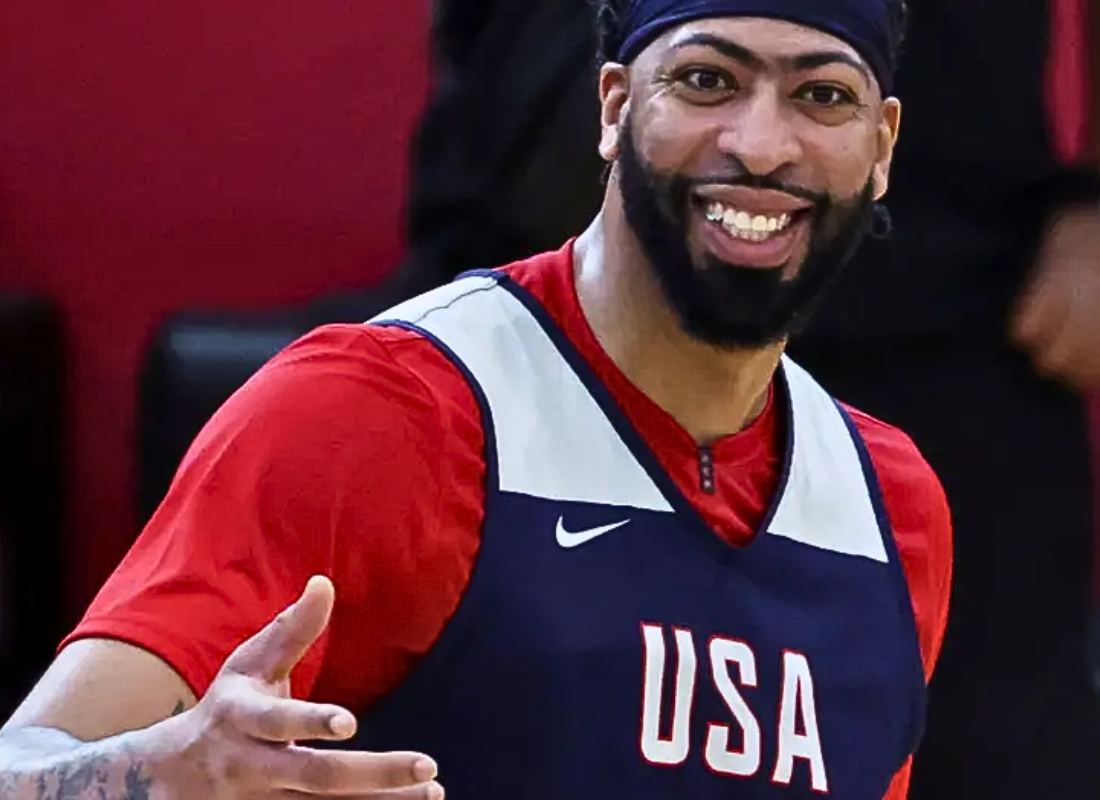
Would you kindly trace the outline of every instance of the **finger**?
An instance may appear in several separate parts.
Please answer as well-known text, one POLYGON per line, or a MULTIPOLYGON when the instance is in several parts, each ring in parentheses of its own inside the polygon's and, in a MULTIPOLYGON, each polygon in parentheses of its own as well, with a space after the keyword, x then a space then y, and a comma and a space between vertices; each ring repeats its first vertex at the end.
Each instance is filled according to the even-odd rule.
POLYGON ((1045 282, 1039 281, 1037 285, 1033 286, 1023 297, 1014 315, 1012 322, 1012 335, 1017 344, 1032 352, 1042 349, 1049 339, 1052 314, 1053 294, 1045 282))
POLYGON ((1073 290, 1070 315, 1075 319, 1077 324, 1073 328, 1073 351, 1069 368, 1069 374, 1077 388, 1083 391, 1091 391, 1097 387, 1097 382, 1100 377, 1100 277, 1092 274, 1091 279, 1081 281, 1073 290))
POLYGON ((1058 335, 1045 354, 1045 366, 1049 371, 1076 388, 1086 390, 1093 386, 1100 370, 1100 330, 1094 309, 1096 305, 1091 298, 1075 292, 1070 298, 1070 302, 1058 335))
POLYGON ((424 755, 414 752, 375 753, 352 751, 331 751, 291 746, 268 752, 265 758, 270 760, 265 772, 273 787, 315 795, 355 797, 383 791, 421 788, 433 781, 438 771, 435 761, 424 755))
POLYGON ((441 784, 434 782, 413 787, 379 792, 370 795, 371 800, 444 800, 445 794, 441 784))
MULTIPOLYGON (((432 782, 411 787, 352 795, 326 795, 336 800, 444 800, 445 792, 441 785, 433 781, 432 782)), ((302 798, 316 797, 319 795, 291 790, 282 790, 273 796, 282 800, 302 800, 302 798)), ((265 800, 273 795, 264 794, 265 800)))
POLYGON ((276 697, 255 689, 244 688, 238 691, 231 689, 219 699, 221 719, 238 732, 248 737, 268 742, 286 743, 301 740, 343 741, 351 738, 356 730, 356 718, 347 710, 335 705, 312 703, 300 700, 276 697))
POLYGON ((1040 352, 1036 354, 1036 365, 1040 373, 1045 377, 1055 379, 1063 379, 1071 366, 1074 354, 1073 336, 1071 330, 1067 330, 1064 323, 1050 337, 1040 352))
POLYGON ((399 789, 377 792, 370 795, 371 800, 444 800, 445 792, 440 784, 434 781, 426 784, 399 789))
POLYGON ((1059 290, 1049 292, 1044 311, 1044 328, 1036 357, 1042 372, 1048 376, 1066 378, 1082 348, 1082 334, 1089 331, 1091 327, 1092 308, 1082 303, 1078 288, 1062 282, 1057 284, 1059 290))
POLYGON ((225 663, 225 669, 272 682, 284 680, 327 627, 334 602, 334 589, 330 579, 315 575, 308 583, 301 597, 258 633, 237 648, 225 663))
POLYGON ((1014 317, 1014 331, 1017 342, 1032 352, 1038 352, 1046 349, 1057 335, 1070 304, 1066 292, 1066 283, 1063 270, 1058 268, 1058 262, 1043 263, 1039 265, 1031 283, 1020 296, 1014 317))

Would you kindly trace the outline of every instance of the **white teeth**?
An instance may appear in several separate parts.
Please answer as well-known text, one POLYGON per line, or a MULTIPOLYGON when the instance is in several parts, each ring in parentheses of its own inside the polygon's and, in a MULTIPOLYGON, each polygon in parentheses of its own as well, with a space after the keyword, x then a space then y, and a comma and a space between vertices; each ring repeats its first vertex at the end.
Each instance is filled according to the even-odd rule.
POLYGON ((721 224, 731 236, 751 241, 763 241, 782 231, 790 224, 791 218, 788 213, 777 216, 754 214, 718 203, 713 201, 707 205, 705 211, 708 221, 721 224))

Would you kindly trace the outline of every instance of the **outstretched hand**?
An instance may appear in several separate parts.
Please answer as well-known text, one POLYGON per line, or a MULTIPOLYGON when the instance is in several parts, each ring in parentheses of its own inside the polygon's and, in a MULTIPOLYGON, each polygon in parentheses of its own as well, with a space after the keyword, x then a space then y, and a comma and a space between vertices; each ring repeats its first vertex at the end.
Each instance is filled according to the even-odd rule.
POLYGON ((171 721, 176 730, 181 757, 169 772, 174 798, 204 797, 225 800, 322 796, 350 798, 392 798, 438 800, 444 793, 434 779, 438 768, 428 756, 411 752, 377 753, 312 749, 295 743, 310 740, 346 741, 354 735, 357 721, 349 711, 338 706, 307 702, 289 697, 289 674, 327 627, 334 600, 334 588, 327 578, 312 578, 300 599, 230 655, 210 688, 196 707, 171 721))

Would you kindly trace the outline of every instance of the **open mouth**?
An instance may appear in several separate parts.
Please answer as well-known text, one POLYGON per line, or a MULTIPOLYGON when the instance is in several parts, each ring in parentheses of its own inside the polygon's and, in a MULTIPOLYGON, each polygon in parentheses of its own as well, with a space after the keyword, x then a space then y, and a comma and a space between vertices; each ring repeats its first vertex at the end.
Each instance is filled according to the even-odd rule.
POLYGON ((750 212, 725 206, 717 202, 710 202, 705 209, 706 217, 709 222, 720 224, 731 237, 758 242, 763 241, 784 231, 789 225, 792 218, 790 214, 785 213, 777 215, 754 214, 750 212))
POLYGON ((705 220, 704 237, 707 247, 723 261, 748 266, 770 267, 781 266, 789 260, 811 218, 812 208, 803 208, 780 212, 766 212, 749 210, 711 199, 696 198, 696 205, 705 220))

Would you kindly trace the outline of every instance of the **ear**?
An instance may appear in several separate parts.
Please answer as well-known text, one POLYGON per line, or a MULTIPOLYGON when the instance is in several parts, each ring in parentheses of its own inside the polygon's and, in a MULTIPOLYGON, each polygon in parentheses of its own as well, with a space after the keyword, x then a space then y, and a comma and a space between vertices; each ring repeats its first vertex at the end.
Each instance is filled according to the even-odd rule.
POLYGON ((887 192, 889 181, 890 170, 901 121, 901 105, 897 98, 886 98, 883 104, 882 115, 877 132, 877 147, 876 158, 872 174, 874 195, 875 200, 880 200, 887 192))
POLYGON ((618 157, 620 137, 627 110, 630 84, 628 66, 609 62, 601 68, 599 80, 599 94, 601 106, 601 135, 598 152, 605 161, 612 162, 618 157))

